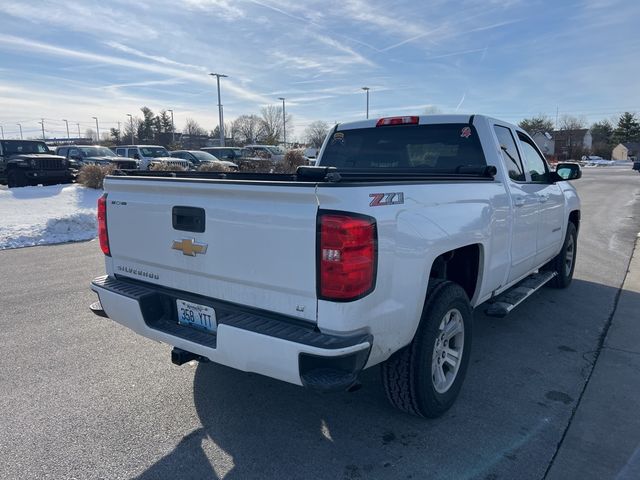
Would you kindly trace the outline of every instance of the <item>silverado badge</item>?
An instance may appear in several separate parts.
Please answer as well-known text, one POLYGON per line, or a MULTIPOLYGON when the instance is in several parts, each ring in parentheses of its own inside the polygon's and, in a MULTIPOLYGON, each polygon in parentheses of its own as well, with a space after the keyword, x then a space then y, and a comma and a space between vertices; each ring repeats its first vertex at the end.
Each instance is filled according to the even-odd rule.
POLYGON ((191 256, 195 256, 198 254, 206 255, 207 248, 207 244, 198 243, 193 239, 187 239, 189 238, 178 241, 173 241, 172 248, 176 250, 182 251, 183 255, 191 256))

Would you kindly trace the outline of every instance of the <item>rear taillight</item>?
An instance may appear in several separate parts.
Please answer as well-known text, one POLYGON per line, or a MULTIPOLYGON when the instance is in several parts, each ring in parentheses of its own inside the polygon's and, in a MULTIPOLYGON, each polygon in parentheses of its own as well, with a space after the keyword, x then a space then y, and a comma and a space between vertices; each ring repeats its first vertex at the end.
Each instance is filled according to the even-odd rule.
POLYGON ((318 285, 318 294, 321 299, 339 301, 348 301, 360 298, 371 292, 375 286, 377 255, 377 235, 375 219, 367 216, 344 213, 320 213, 319 218, 318 285))
POLYGON ((98 234, 100 246, 102 250, 105 255, 110 256, 110 251, 107 227, 106 207, 107 203, 107 195, 105 192, 98 200, 97 212, 98 226, 98 234))
POLYGON ((419 116, 401 116, 399 117, 391 117, 381 118, 376 122, 376 127, 388 126, 399 125, 406 125, 413 124, 417 125, 419 122, 419 116))

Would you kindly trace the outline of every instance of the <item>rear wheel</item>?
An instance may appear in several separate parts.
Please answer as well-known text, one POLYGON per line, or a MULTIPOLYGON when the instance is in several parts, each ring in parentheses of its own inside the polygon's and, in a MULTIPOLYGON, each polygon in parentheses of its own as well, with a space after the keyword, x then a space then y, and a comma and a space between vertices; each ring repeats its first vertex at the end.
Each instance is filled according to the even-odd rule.
POLYGON ((23 187, 28 184, 28 180, 26 176, 22 171, 13 169, 9 171, 7 175, 7 184, 9 188, 23 187))
POLYGON ((472 336, 472 310, 465 291, 458 285, 452 282, 441 280, 432 280, 429 289, 420 325, 412 342, 383 363, 381 367, 383 384, 388 398, 392 405, 405 412, 419 416, 435 418, 443 414, 453 405, 460 391, 468 365, 472 336))
POLYGON ((574 271, 577 251, 577 231, 575 225, 571 222, 569 222, 565 239, 561 252, 552 260, 546 266, 545 270, 555 271, 557 275, 548 284, 555 288, 566 288, 571 283, 574 271))

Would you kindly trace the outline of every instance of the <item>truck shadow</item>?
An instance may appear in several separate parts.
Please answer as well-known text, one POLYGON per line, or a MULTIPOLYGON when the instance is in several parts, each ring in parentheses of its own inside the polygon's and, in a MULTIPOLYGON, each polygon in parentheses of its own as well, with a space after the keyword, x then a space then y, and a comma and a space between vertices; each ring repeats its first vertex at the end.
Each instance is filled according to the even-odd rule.
POLYGON ((543 289, 505 319, 485 317, 480 307, 476 313, 473 353, 465 384, 457 403, 442 418, 433 420, 420 419, 395 411, 386 402, 376 366, 360 376, 364 387, 355 393, 320 394, 254 374, 244 373, 213 364, 198 364, 194 379, 194 404, 202 426, 186 435, 174 449, 137 478, 143 480, 173 478, 222 478, 226 479, 273 478, 460 478, 540 478, 560 439, 591 368, 601 332, 611 313, 618 289, 578 279, 566 290, 543 289))

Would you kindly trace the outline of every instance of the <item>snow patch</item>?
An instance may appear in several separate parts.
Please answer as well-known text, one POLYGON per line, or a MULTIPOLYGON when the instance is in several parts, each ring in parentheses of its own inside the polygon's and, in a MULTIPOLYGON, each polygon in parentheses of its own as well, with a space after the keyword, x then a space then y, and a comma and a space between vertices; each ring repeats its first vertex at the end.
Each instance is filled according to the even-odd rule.
POLYGON ((96 204, 98 197, 102 194, 101 190, 88 189, 78 185, 54 185, 56 186, 26 187, 0 190, 0 250, 28 246, 49 244, 92 239, 97 235, 96 204))

